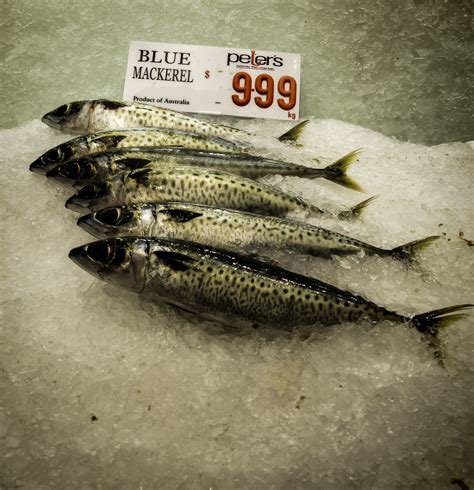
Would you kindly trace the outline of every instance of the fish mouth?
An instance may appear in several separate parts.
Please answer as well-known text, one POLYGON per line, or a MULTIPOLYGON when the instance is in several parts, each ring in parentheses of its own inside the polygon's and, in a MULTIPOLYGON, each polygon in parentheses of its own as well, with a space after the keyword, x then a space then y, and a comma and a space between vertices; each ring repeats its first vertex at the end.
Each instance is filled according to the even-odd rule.
POLYGON ((39 158, 32 162, 29 167, 29 170, 35 173, 36 173, 44 175, 50 170, 51 166, 51 165, 44 162, 42 157, 39 157, 39 158))
POLYGON ((79 265, 83 262, 86 257, 85 248, 87 246, 81 246, 73 248, 69 253, 67 256, 77 264, 79 265))
POLYGON ((81 198, 78 194, 75 194, 69 198, 66 202, 65 207, 73 211, 83 214, 89 213, 90 211, 89 206, 91 205, 90 200, 81 198))
POLYGON ((55 129, 59 129, 61 128, 60 119, 59 117, 54 115, 53 112, 49 112, 42 117, 41 122, 55 129))
POLYGON ((71 250, 68 255, 68 256, 71 260, 82 268, 89 270, 89 267, 86 268, 85 265, 90 263, 90 261, 87 256, 86 252, 87 248, 87 245, 81 245, 83 246, 76 247, 71 250))
POLYGON ((44 153, 34 161, 33 161, 29 167, 30 171, 42 174, 46 174, 50 170, 56 167, 64 162, 69 160, 72 156, 72 151, 70 147, 66 144, 62 144, 49 150, 44 153))
POLYGON ((66 202, 65 207, 82 214, 87 214, 94 210, 98 203, 102 202, 103 206, 106 206, 105 197, 107 196, 108 186, 106 182, 101 182, 93 184, 89 184, 84 187, 71 196, 66 202))
POLYGON ((73 248, 69 253, 68 257, 77 265, 82 269, 100 279, 101 277, 99 272, 102 268, 102 264, 94 262, 90 258, 87 254, 87 249, 90 244, 88 244, 73 248))

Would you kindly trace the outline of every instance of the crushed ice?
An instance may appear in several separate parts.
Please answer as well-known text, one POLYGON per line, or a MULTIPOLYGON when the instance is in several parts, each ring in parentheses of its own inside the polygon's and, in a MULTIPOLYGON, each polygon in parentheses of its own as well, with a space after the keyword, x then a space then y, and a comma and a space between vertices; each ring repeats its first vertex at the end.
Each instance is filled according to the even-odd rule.
MULTIPOLYGON (((440 369, 416 331, 390 324, 343 324, 305 338, 268 331, 236 332, 140 301, 139 297, 97 281, 66 258, 69 249, 92 239, 74 224, 77 216, 63 207, 70 191, 28 171, 29 163, 47 149, 70 138, 34 121, 17 128, 0 131, 2 238, 2 292, 0 446, 4 458, 3 477, 7 485, 46 486, 158 488, 233 488, 237 487, 284 488, 394 488, 399 487, 449 488, 454 476, 473 486, 473 314, 443 332, 447 369, 440 369)), ((345 207, 371 195, 380 195, 360 220, 344 223, 328 217, 313 221, 376 245, 389 248, 436 233, 443 237, 422 254, 416 267, 373 256, 290 261, 294 269, 359 293, 380 304, 409 315, 474 300, 473 248, 461 238, 474 239, 472 190, 474 149, 468 144, 454 143, 432 147, 400 142, 367 129, 332 120, 312 120, 304 132, 305 152, 327 163, 356 148, 365 148, 349 173, 363 185, 367 195, 356 193, 324 181, 274 177, 271 181, 322 206, 345 207)), ((277 135, 288 127, 280 122, 241 121, 242 128, 277 135)), ((281 149, 282 156, 292 159, 293 149, 281 149)))

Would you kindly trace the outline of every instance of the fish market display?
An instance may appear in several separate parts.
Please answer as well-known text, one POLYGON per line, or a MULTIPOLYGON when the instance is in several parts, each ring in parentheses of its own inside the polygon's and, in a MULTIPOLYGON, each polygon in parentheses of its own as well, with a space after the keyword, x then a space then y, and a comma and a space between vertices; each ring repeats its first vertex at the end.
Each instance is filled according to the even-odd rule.
POLYGON ((216 137, 200 135, 186 131, 171 129, 130 129, 126 130, 104 131, 78 137, 59 145, 43 154, 30 165, 30 170, 37 173, 44 174, 61 163, 93 153, 104 151, 112 148, 170 146, 178 146, 215 151, 240 152, 244 149, 242 145, 216 137))
MULTIPOLYGON (((188 166, 175 166, 168 169, 146 168, 120 173, 109 179, 87 185, 67 200, 66 207, 75 211, 84 213, 113 205, 139 203, 151 201, 185 201, 278 216, 283 216, 292 211, 298 210, 313 214, 320 215, 323 211, 297 197, 293 196, 271 186, 232 174, 215 170, 188 166)), ((359 215, 373 198, 369 199, 338 215, 341 219, 359 215)))
POLYGON ((439 237, 434 236, 408 243, 390 250, 382 249, 333 231, 295 221, 265 216, 233 210, 189 203, 152 203, 136 204, 106 208, 79 218, 78 224, 97 238, 128 236, 134 235, 187 240, 216 247, 239 251, 243 249, 294 251, 315 256, 346 255, 362 252, 401 259, 411 259, 414 253, 422 250, 439 237))
MULTIPOLYGON (((168 109, 145 104, 101 99, 91 100, 76 101, 62 105, 43 116, 42 122, 54 128, 70 132, 85 134, 103 130, 144 127, 149 128, 160 128, 177 129, 202 134, 223 137, 234 137, 240 140, 248 140, 251 135, 239 129, 223 125, 215 124, 168 109)), ((303 121, 279 138, 283 141, 288 140, 296 141, 307 121, 303 121)))
POLYGON ((351 152, 325 168, 318 169, 253 155, 245 153, 222 152, 175 147, 136 147, 115 149, 85 156, 66 162, 51 169, 45 176, 77 187, 81 187, 89 183, 99 181, 121 171, 130 171, 150 164, 157 165, 193 165, 225 171, 253 179, 274 174, 285 176, 295 176, 313 179, 318 178, 323 178, 354 190, 361 190, 360 186, 346 174, 346 170, 357 156, 358 151, 351 152))
POLYGON ((463 317, 462 310, 474 306, 469 304, 457 305, 421 314, 410 318, 388 310, 361 297, 311 278, 290 272, 275 266, 243 256, 189 242, 137 237, 108 239, 84 245, 73 249, 69 255, 71 259, 88 272, 105 281, 151 297, 204 317, 234 325, 238 322, 253 325, 273 325, 288 329, 295 327, 319 324, 325 325, 359 320, 364 318, 376 321, 388 320, 397 323, 408 323, 422 333, 435 337, 440 328, 463 317))
MULTIPOLYGON (((334 213, 372 195, 381 195, 356 221, 336 222, 332 216, 305 217, 304 211, 289 214, 300 223, 295 227, 278 218, 247 215, 237 210, 216 211, 194 203, 156 203, 98 210, 88 218, 64 208, 65 199, 77 191, 29 172, 28 165, 42 153, 69 138, 35 120, 17 128, 1 131, 3 285, 0 347, 3 371, 0 443, 7 450, 2 483, 8 488, 141 487, 279 487, 284 480, 292 488, 453 488, 454 476, 471 488, 473 479, 471 440, 474 309, 457 310, 451 305, 474 304, 472 193, 468 184, 474 179, 473 146, 460 142, 432 147, 394 140, 375 131, 339 121, 315 119, 305 128, 305 152, 337 157, 362 145, 366 150, 348 172, 368 192, 359 196, 331 183, 303 178, 271 177, 264 180, 334 213), (87 247, 85 271, 67 256, 71 250, 102 238, 132 238, 150 243, 167 239, 201 243, 201 249, 220 248, 220 255, 192 262, 196 247, 156 247, 157 256, 144 246, 129 262, 127 253, 136 245, 106 248, 107 261, 97 245, 87 247), (388 249, 432 235, 442 235, 425 250, 413 244, 412 253, 394 254, 370 247, 388 249), (356 313, 366 302, 386 308, 389 314, 369 305, 367 314, 356 313), (161 297, 158 287, 163 276, 171 296, 161 297), (315 235, 303 237, 301 248, 296 230, 301 226, 315 235), (146 287, 138 293, 129 290, 145 277, 146 287), (125 288, 105 282, 121 275, 125 288), (339 232, 341 236, 316 230, 308 223, 339 232), (430 345, 440 353, 446 369, 440 367, 430 345), (313 286, 318 280, 328 286, 325 293, 313 286), (255 282, 256 260, 264 270, 255 282), (306 277, 297 281, 283 268, 306 277), (232 257, 232 264, 222 261, 221 256, 232 257), (467 317, 442 328, 465 313, 467 317), (352 236, 365 244, 344 240, 352 236), (260 220, 276 225, 269 230, 260 220)), ((240 120, 239 128, 275 135, 282 122, 240 120)), ((283 149, 276 159, 292 161, 293 148, 283 149)))
MULTIPOLYGON (((252 253, 293 252, 319 257, 336 255, 367 254, 410 261, 439 237, 430 236, 390 249, 383 249, 334 231, 282 218, 295 211, 318 216, 325 212, 300 198, 255 180, 266 175, 296 176, 309 179, 323 178, 354 190, 362 188, 345 173, 359 151, 351 152, 325 168, 317 169, 250 152, 258 148, 252 139, 257 136, 240 130, 210 123, 168 110, 136 104, 97 100, 67 103, 43 117, 43 122, 63 130, 83 132, 115 127, 140 126, 136 129, 117 129, 80 136, 48 151, 31 164, 30 170, 75 187, 84 186, 66 201, 66 208, 82 213, 91 213, 78 219, 79 226, 102 240, 74 248, 69 255, 79 266, 101 279, 206 318, 229 324, 266 325, 288 328, 370 320, 409 324, 430 339, 431 345, 437 348, 436 336, 439 329, 463 317, 463 311, 473 305, 463 304, 431 311, 411 318, 377 305, 356 294, 253 258, 252 253), (161 128, 143 129, 157 124, 161 128)), ((337 215, 341 219, 360 215, 374 196, 337 215)), ((282 141, 296 139, 304 126, 305 121, 281 137, 282 141)))

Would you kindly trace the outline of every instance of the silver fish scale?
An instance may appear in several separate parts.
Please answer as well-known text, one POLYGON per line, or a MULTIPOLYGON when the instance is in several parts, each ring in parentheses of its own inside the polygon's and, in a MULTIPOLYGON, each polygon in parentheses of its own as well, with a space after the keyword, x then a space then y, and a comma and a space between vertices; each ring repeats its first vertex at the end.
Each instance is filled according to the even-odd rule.
POLYGON ((326 169, 316 169, 251 155, 247 153, 229 152, 221 152, 165 146, 167 147, 132 147, 116 148, 99 153, 95 153, 69 161, 56 167, 59 171, 51 175, 77 186, 104 179, 121 171, 128 171, 146 166, 158 168, 171 165, 187 165, 220 170, 253 179, 270 174, 293 175, 315 177, 324 177, 326 169), (79 169, 88 168, 87 177, 79 177, 75 178, 67 176, 67 168, 62 165, 74 164, 79 169), (94 174, 90 169, 95 170, 94 174))
POLYGON ((78 137, 68 141, 46 152, 31 164, 30 170, 41 173, 45 173, 60 164, 93 153, 97 153, 114 148, 170 146, 176 146, 213 151, 235 152, 239 153, 245 150, 245 146, 217 137, 210 137, 178 130, 154 128, 156 129, 137 129, 106 131, 78 137))
POLYGON ((223 137, 235 134, 244 133, 238 129, 229 127, 216 125, 163 108, 148 106, 142 106, 138 104, 132 104, 127 106, 111 109, 104 108, 98 105, 90 110, 88 129, 90 131, 96 131, 111 128, 154 127, 177 129, 181 129, 187 131, 223 137))
POLYGON ((264 324, 275 327, 291 329, 300 326, 312 326, 357 321, 363 318, 374 321, 387 320, 399 323, 409 324, 423 334, 433 336, 429 345, 435 349, 435 355, 441 354, 436 342, 436 335, 439 329, 464 317, 462 311, 472 308, 472 304, 454 305, 409 317, 396 313, 356 295, 310 277, 304 276, 247 256, 186 241, 144 237, 114 238, 86 244, 70 251, 69 257, 82 268, 99 278, 115 285, 152 297, 156 300, 176 305, 201 316, 237 326, 241 319, 252 324, 264 324))
POLYGON ((204 257, 198 253, 194 254, 187 250, 186 255, 195 259, 186 270, 177 270, 164 266, 159 256, 150 254, 147 273, 146 288, 161 298, 166 298, 196 312, 216 314, 228 321, 238 317, 254 323, 287 325, 289 327, 318 323, 329 324, 347 321, 356 321, 362 317, 368 317, 372 319, 393 319, 393 314, 367 301, 351 301, 351 295, 332 294, 327 291, 317 291, 283 278, 268 277, 240 263, 231 264, 218 260, 211 256, 204 257))
MULTIPOLYGON (((173 131, 139 130, 131 130, 129 131, 115 132, 127 136, 116 145, 116 148, 156 146, 165 146, 170 145, 201 149, 212 151, 219 151, 242 152, 241 148, 230 142, 223 140, 219 140, 215 138, 209 138, 184 132, 173 131)), ((92 141, 92 145, 95 143, 92 141)))
POLYGON ((297 222, 292 221, 217 208, 189 204, 177 205, 159 205, 149 204, 139 209, 136 218, 138 222, 125 224, 121 229, 114 229, 114 234, 120 234, 127 233, 127 226, 130 226, 130 234, 140 233, 144 236, 157 236, 195 241, 218 247, 232 247, 236 250, 243 246, 250 247, 283 247, 287 249, 316 255, 334 253, 357 253, 365 246, 372 251, 370 246, 349 237, 327 230, 297 222), (194 212, 201 215, 188 220, 176 219, 166 213, 170 210, 182 210, 189 212, 194 212), (155 208, 154 217, 150 211, 151 207, 155 208))
POLYGON ((131 172, 116 195, 118 204, 144 203, 150 201, 184 201, 248 211, 255 211, 261 214, 269 213, 278 216, 284 215, 293 210, 313 211, 322 212, 297 198, 269 186, 238 176, 221 172, 189 167, 175 167, 168 170, 161 171, 150 169, 145 173, 141 170, 131 172), (143 179, 133 177, 144 173, 143 179))

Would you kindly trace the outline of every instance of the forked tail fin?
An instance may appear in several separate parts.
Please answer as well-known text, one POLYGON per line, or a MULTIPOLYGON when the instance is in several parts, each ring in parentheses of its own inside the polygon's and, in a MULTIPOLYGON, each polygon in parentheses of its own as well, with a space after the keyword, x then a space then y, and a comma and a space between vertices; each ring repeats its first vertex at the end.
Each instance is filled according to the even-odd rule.
POLYGON ((461 319, 467 317, 467 313, 460 313, 464 310, 469 309, 474 307, 474 304, 461 304, 427 312, 425 313, 414 316, 411 320, 412 323, 419 332, 436 338, 440 329, 444 328, 461 319))
POLYGON ((411 320, 412 325, 421 333, 423 334, 428 342, 429 347, 433 350, 434 355, 438 360, 441 366, 444 366, 442 347, 438 338, 438 334, 440 330, 452 324, 457 321, 469 316, 461 311, 474 307, 474 304, 462 304, 431 311, 414 316, 411 320))
POLYGON ((337 216, 340 219, 346 220, 344 219, 359 218, 362 213, 367 206, 379 196, 375 195, 359 203, 348 210, 340 212, 337 216))
POLYGON ((279 141, 286 142, 288 141, 293 142, 297 142, 297 141, 301 135, 304 128, 307 124, 308 124, 309 120, 304 120, 297 124, 288 131, 281 135, 278 139, 279 141))
POLYGON ((415 260, 416 254, 430 246, 433 242, 440 238, 440 236, 430 236, 425 238, 409 242, 403 245, 394 248, 388 251, 389 255, 397 259, 411 261, 415 260))
POLYGON ((363 190, 358 183, 346 174, 346 172, 349 167, 354 161, 362 149, 356 149, 345 155, 330 165, 322 169, 323 174, 326 179, 350 189, 362 192, 363 190))

